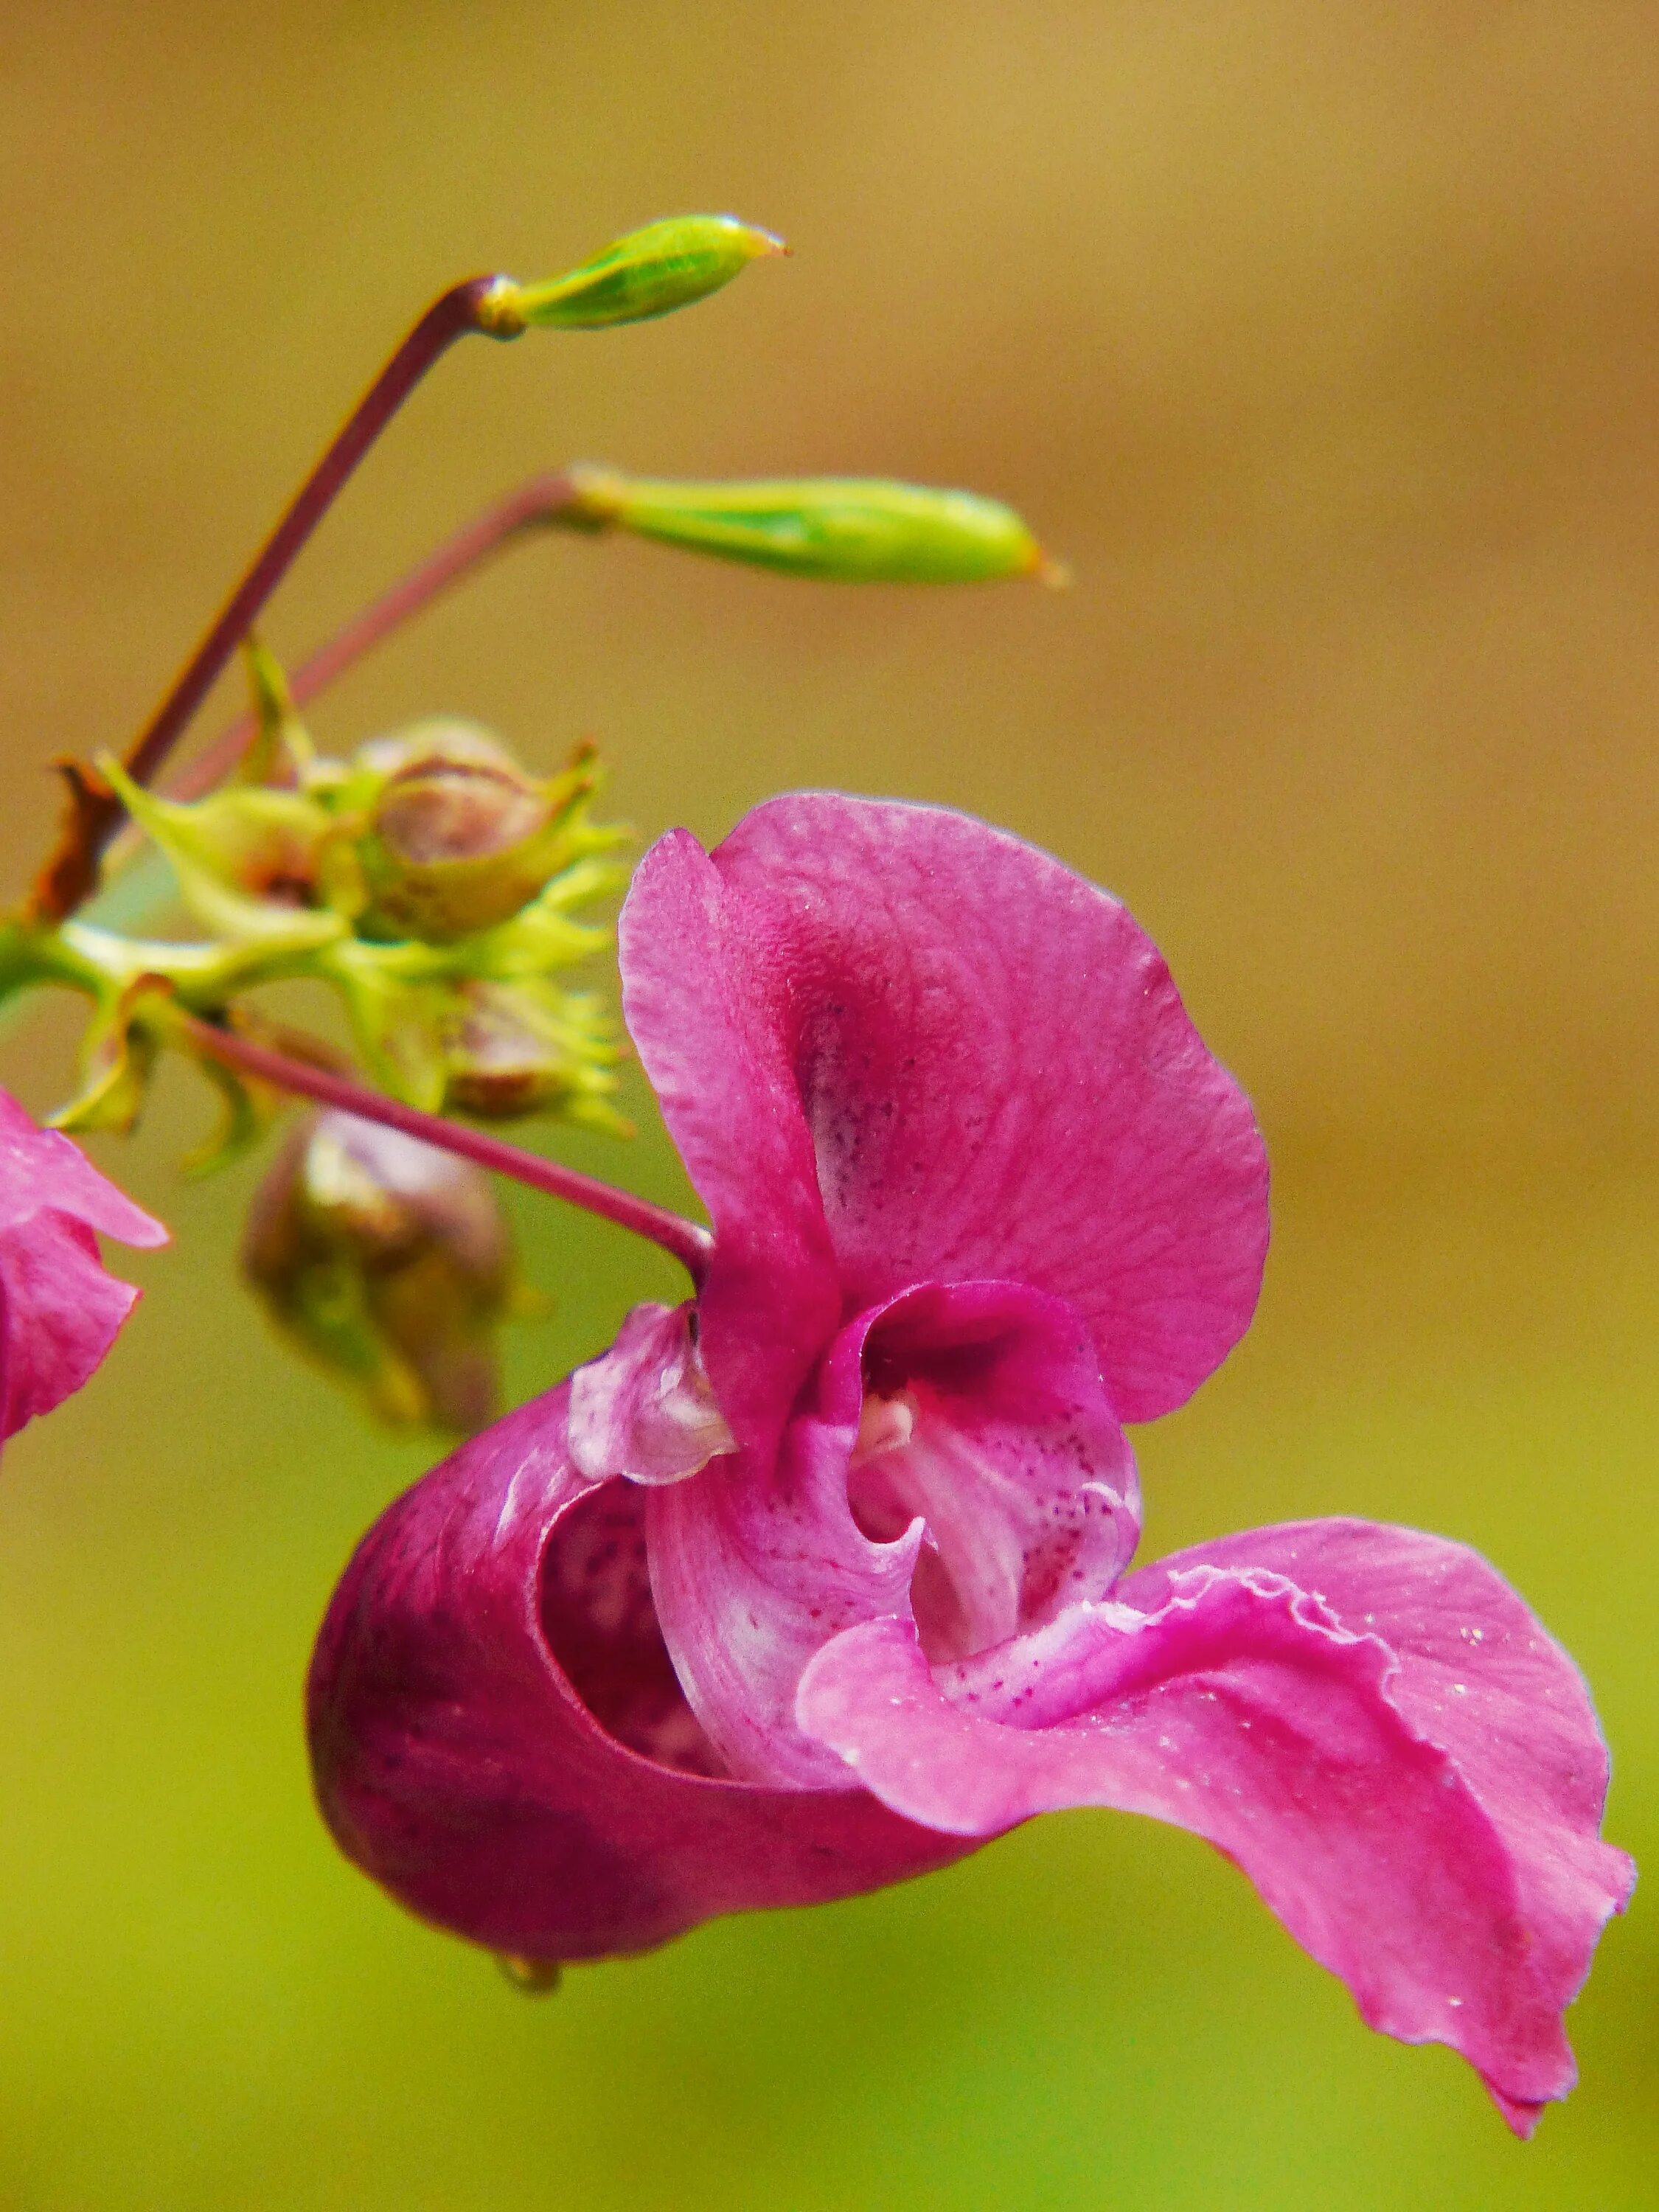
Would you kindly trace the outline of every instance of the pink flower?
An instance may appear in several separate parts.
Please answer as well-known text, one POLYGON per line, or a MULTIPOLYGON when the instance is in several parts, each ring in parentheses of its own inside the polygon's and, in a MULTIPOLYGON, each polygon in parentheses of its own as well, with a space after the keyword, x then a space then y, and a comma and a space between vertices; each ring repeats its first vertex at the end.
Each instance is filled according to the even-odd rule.
POLYGON ((939 1864, 1042 1810, 1090 1803, 1152 1814, 1206 1837, 1237 1863, 1297 1940, 1346 1981, 1373 2027, 1462 2051, 1520 2133, 1574 2078, 1561 2017, 1633 1872, 1597 1835, 1607 1766, 1595 1717, 1574 1666, 1489 1565, 1446 1540, 1346 1519, 1247 1532, 1126 1575, 1139 1529, 1135 1468, 1122 1426, 1179 1406, 1248 1326, 1267 1243, 1266 1158, 1246 1101, 1196 1036, 1158 953, 1119 904, 1017 841, 949 812, 806 794, 761 806, 712 854, 673 832, 642 863, 622 917, 621 953, 628 1024, 716 1236, 696 1309, 639 1308, 606 1356, 468 1446, 392 1508, 366 1540, 333 1603, 312 1672, 312 1727, 321 1802, 345 1850, 419 1913, 507 1953, 573 1959, 649 1946, 718 1911, 840 1896, 939 1864))
POLYGON ((0 1437, 9 1437, 36 1415, 48 1413, 86 1382, 101 1363, 140 1292, 104 1270, 94 1231, 141 1248, 167 1243, 167 1230, 132 1203, 92 1165, 68 1137, 40 1129, 11 1097, 0 1090, 0 1437))

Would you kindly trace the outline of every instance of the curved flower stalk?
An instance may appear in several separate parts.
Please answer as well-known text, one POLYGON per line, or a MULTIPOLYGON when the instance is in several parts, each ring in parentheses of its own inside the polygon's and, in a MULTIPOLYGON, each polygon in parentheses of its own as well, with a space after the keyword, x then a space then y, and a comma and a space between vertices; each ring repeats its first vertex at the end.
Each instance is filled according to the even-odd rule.
POLYGON ((39 1128, 10 1096, 0 1090, 0 1437, 9 1437, 35 1416, 50 1412, 84 1384, 101 1364, 140 1293, 106 1272, 99 1255, 98 1233, 146 1249, 167 1243, 167 1231, 94 1169, 68 1137, 39 1128))
POLYGON ((1632 1870, 1597 1834, 1607 1765, 1595 1716, 1574 1666, 1491 1566, 1455 1542, 1346 1519, 1250 1531, 1129 1572, 1140 1524, 1134 1462, 1123 1426, 1176 1407, 1223 1359, 1251 1318, 1267 1242, 1266 1157, 1246 1100, 1198 1039, 1158 953, 1121 906, 1044 855, 967 818, 926 809, 807 793, 762 805, 711 855, 675 831, 641 863, 619 930, 626 1022, 714 1232, 695 1304, 636 1309, 610 1353, 470 1444, 392 1507, 366 1540, 332 1603, 312 1668, 309 1723, 320 1803, 344 1850, 419 1914, 520 1960, 582 1959, 653 1945, 716 1912, 844 1895, 936 1865, 1044 1809, 1090 1803, 1151 1814, 1206 1837, 1240 1866, 1299 1942, 1346 1981, 1373 2027, 1462 2051, 1518 2133, 1574 2079, 1561 2019, 1632 1870))

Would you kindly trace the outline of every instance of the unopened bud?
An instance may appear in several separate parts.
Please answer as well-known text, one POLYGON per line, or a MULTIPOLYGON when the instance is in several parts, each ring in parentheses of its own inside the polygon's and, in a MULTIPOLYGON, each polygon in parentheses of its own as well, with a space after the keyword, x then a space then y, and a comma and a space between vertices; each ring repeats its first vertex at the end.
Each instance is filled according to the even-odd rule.
POLYGON ((1017 513, 998 501, 970 493, 866 478, 819 478, 722 483, 644 479, 591 466, 571 471, 578 501, 569 520, 576 527, 613 526, 658 541, 790 574, 824 580, 871 582, 981 581, 1044 572, 1046 556, 1017 513))
POLYGON ((729 216, 690 216, 659 220, 624 235, 574 270, 557 277, 523 286, 504 279, 492 294, 488 310, 491 325, 504 333, 529 325, 570 330, 593 329, 659 317, 706 297, 730 282, 754 258, 787 253, 785 243, 772 234, 729 216))
POLYGON ((366 830, 356 848, 370 905, 361 926, 367 934, 446 943, 504 921, 521 910, 572 859, 604 840, 584 830, 581 809, 599 781, 590 757, 583 756, 565 773, 543 781, 529 776, 495 739, 471 724, 438 720, 362 749, 355 778, 368 793, 366 830))
POLYGON ((362 1391, 376 1413, 395 1424, 474 1431, 492 1417, 497 1389, 496 1327, 524 1298, 517 1285, 510 1237, 485 1175, 465 1161, 375 1123, 331 1110, 311 1116, 294 1130, 255 1194, 241 1247, 242 1269, 277 1326, 297 1346, 337 1378, 362 1391))

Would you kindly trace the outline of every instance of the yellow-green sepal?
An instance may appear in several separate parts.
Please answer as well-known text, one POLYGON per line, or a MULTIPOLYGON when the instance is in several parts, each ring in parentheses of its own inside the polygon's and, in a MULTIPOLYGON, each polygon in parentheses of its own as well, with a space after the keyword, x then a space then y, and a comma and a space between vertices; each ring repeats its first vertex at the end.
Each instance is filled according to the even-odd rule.
MULTIPOLYGON (((580 874, 586 860, 628 840, 626 830, 592 823, 587 808, 603 778, 592 745, 579 746, 568 768, 548 777, 530 776, 492 734, 474 724, 447 718, 422 724, 362 746, 343 781, 324 796, 341 834, 331 853, 348 857, 362 888, 353 912, 361 936, 382 943, 417 941, 457 948, 511 920, 556 883, 567 883, 564 899, 594 895, 593 882, 580 874)), ((343 906, 342 893, 332 890, 330 902, 343 906)))
POLYGON ((283 1093, 229 1066, 210 1054, 193 1054, 198 1068, 217 1092, 221 1109, 218 1122, 202 1143, 191 1150, 180 1163, 180 1172, 189 1180, 200 1180, 236 1162, 257 1147, 290 1102, 283 1093))
POLYGON ((166 799, 137 785, 112 756, 104 754, 97 763, 133 819, 167 856, 186 906, 213 935, 233 943, 301 949, 327 944, 345 933, 347 918, 331 908, 308 903, 320 895, 325 848, 337 836, 333 818, 315 798, 297 791, 235 787, 190 804, 166 799))
POLYGON ((161 1022, 173 1000, 171 987, 165 981, 146 973, 133 979, 122 988, 101 996, 82 1038, 80 1052, 81 1086, 73 1098, 50 1118, 50 1126, 73 1135, 100 1131, 130 1134, 140 1119, 162 1042, 161 1022))
MULTIPOLYGON (((594 857, 576 863, 556 876, 537 897, 508 921, 450 947, 450 972, 459 976, 504 981, 541 976, 605 951, 613 940, 609 927, 573 921, 570 908, 626 888, 629 870, 617 863, 594 857)), ((610 842, 619 842, 630 833, 608 830, 594 834, 610 842)))
POLYGON ((234 781, 240 785, 302 784, 316 761, 315 748, 296 711, 283 666, 256 636, 249 635, 243 642, 243 655, 256 726, 255 737, 237 767, 234 781))
POLYGON ((447 979, 411 965, 403 956, 416 948, 347 943, 331 950, 328 973, 339 988, 358 1051, 374 1081, 398 1098, 428 1113, 441 1111, 447 1081, 444 1038, 446 1016, 453 988, 447 979))

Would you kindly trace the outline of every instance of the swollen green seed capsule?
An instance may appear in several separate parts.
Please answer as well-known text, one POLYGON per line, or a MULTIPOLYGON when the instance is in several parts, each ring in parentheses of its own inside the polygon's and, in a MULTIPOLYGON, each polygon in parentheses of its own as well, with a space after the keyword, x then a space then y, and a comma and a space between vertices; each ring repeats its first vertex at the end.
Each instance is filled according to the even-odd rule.
POLYGON ((983 581, 1036 573, 1046 566, 1041 547, 1020 517, 1005 504, 974 494, 872 478, 820 478, 721 483, 635 478, 588 466, 572 471, 580 500, 574 520, 592 526, 615 526, 667 544, 802 576, 834 580, 896 582, 983 581))
POLYGON ((368 793, 367 824, 356 849, 370 902, 363 926, 368 935, 449 942, 503 921, 523 908, 580 850, 580 812, 598 779, 588 754, 555 778, 532 779, 489 735, 468 724, 444 720, 362 748, 356 765, 359 786, 368 793))
POLYGON ((374 1411, 393 1424, 475 1431, 493 1415, 496 1390, 495 1328, 520 1303, 510 1238, 486 1176, 469 1164, 382 1126, 332 1111, 308 1117, 295 1129, 254 1195, 241 1249, 243 1273, 284 1334, 319 1364, 364 1395, 374 1411))
POLYGON ((493 306, 496 316, 508 315, 525 325, 571 330, 592 329, 655 318, 690 304, 720 289, 757 258, 784 254, 788 249, 775 234, 728 216, 693 216, 662 219, 624 235, 574 270, 553 279, 510 288, 493 306))
POLYGON ((606 1102, 616 1084, 609 1070, 620 1055, 596 1003, 586 994, 561 992, 544 976, 511 981, 470 980, 458 985, 447 1002, 441 1024, 446 1107, 487 1120, 513 1119, 542 1110, 558 1111, 564 1118, 623 1133, 627 1126, 606 1102))

